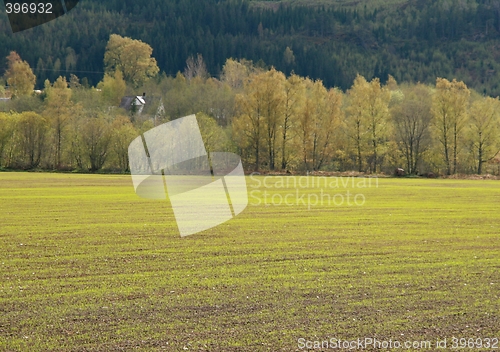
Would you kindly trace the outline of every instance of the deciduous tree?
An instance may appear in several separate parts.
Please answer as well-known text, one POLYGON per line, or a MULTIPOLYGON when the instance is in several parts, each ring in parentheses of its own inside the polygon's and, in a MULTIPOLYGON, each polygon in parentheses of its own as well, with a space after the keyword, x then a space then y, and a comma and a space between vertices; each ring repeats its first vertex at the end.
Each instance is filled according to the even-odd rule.
POLYGON ((7 58, 7 70, 5 74, 6 81, 10 88, 13 97, 20 96, 29 95, 33 94, 33 90, 36 82, 36 77, 33 73, 31 68, 27 62, 22 60, 20 56, 16 52, 12 51, 7 58))
POLYGON ((250 145, 254 152, 255 170, 259 170, 261 163, 262 143, 266 145, 268 153, 270 168, 274 169, 276 154, 276 144, 278 120, 282 114, 282 88, 281 84, 284 80, 283 74, 273 69, 272 70, 258 74, 253 75, 250 80, 244 87, 244 93, 236 95, 236 102, 240 114, 232 128, 243 128, 243 133, 241 143, 250 145))
POLYGON ((12 143, 14 132, 15 132, 16 122, 15 116, 11 113, 4 113, 0 112, 0 167, 6 166, 4 162, 7 150, 12 143))
POLYGON ((209 76, 204 60, 202 55, 198 53, 196 59, 192 56, 189 57, 186 62, 186 67, 184 71, 184 75, 188 81, 196 77, 200 78, 202 81, 206 80, 209 76))
POLYGON ((98 84, 97 88, 101 90, 103 99, 106 103, 114 106, 118 106, 120 104, 121 100, 125 94, 126 88, 126 83, 120 70, 118 70, 113 73, 105 74, 103 80, 98 84))
POLYGON ((431 143, 430 132, 429 128, 432 120, 431 107, 431 95, 429 89, 420 83, 415 86, 404 90, 404 97, 403 101, 392 109, 392 118, 395 134, 395 140, 406 161, 406 170, 409 174, 413 174, 417 172, 417 168, 424 152, 427 150, 431 143))
POLYGON ((293 153, 288 147, 290 142, 294 136, 294 130, 296 130, 301 106, 304 100, 305 90, 304 80, 300 77, 298 75, 292 74, 286 81, 284 85, 284 113, 281 129, 280 127, 281 149, 281 167, 284 171, 286 169, 293 153))
POLYGON ((24 112, 20 114, 17 124, 17 133, 20 158, 19 160, 23 167, 30 169, 38 167, 41 161, 45 151, 47 130, 49 125, 45 118, 38 114, 33 112, 24 112))
POLYGON ((338 88, 330 88, 325 98, 326 102, 325 107, 326 109, 325 114, 318 115, 322 118, 316 123, 317 147, 315 151, 314 162, 314 169, 319 170, 324 164, 335 155, 335 147, 338 142, 335 138, 339 136, 338 130, 344 118, 344 113, 342 109, 344 95, 338 88))
POLYGON ((110 150, 110 146, 112 135, 111 127, 108 121, 102 116, 96 117, 87 117, 82 121, 81 134, 81 139, 83 152, 88 162, 89 170, 93 172, 100 170, 106 161, 110 150))
POLYGON ((137 87, 144 83, 148 79, 155 76, 159 71, 156 60, 151 57, 153 50, 151 46, 139 40, 135 40, 127 37, 122 37, 116 34, 112 34, 107 44, 104 59, 106 73, 113 73, 119 70, 123 73, 123 78, 128 82, 137 87))
POLYGON ((111 148, 116 158, 117 164, 121 171, 129 171, 129 167, 128 148, 131 142, 137 137, 139 133, 130 121, 129 117, 123 116, 117 116, 114 120, 112 124, 112 129, 111 148))
POLYGON ((272 69, 265 73, 261 74, 261 85, 262 93, 264 94, 263 107, 265 130, 265 138, 267 149, 269 170, 274 170, 276 166, 277 150, 277 144, 279 129, 283 127, 284 107, 284 103, 285 99, 284 94, 284 86, 286 79, 283 73, 272 69))
POLYGON ((61 167, 62 159, 62 154, 65 132, 68 122, 72 116, 74 104, 71 102, 72 90, 68 86, 65 77, 59 77, 52 86, 47 79, 45 87, 46 99, 45 98, 46 105, 43 114, 47 119, 51 125, 53 134, 54 158, 53 165, 57 168, 61 167))
POLYGON ((248 81, 252 74, 256 73, 257 69, 256 69, 251 61, 243 59, 239 60, 235 60, 231 58, 227 59, 223 67, 221 77, 221 81, 229 85, 233 89, 239 92, 244 86, 248 81))
POLYGON ((381 86, 379 78, 375 78, 368 84, 365 100, 366 105, 365 106, 368 122, 368 130, 370 138, 371 155, 369 159, 369 163, 371 166, 371 172, 376 173, 379 169, 383 159, 383 151, 381 151, 387 142, 389 112, 388 108, 390 100, 390 91, 385 87, 381 86))
POLYGON ((498 98, 485 97, 474 101, 470 109, 469 128, 470 141, 472 148, 472 152, 475 157, 477 168, 477 173, 481 174, 483 170, 483 163, 493 159, 498 153, 500 149, 499 129, 500 117, 500 102, 498 98))
POLYGON ((466 125, 467 117, 467 108, 470 92, 465 83, 456 81, 455 79, 451 82, 443 78, 437 78, 436 83, 436 91, 433 97, 432 106, 432 111, 435 119, 434 124, 437 139, 441 144, 443 148, 443 154, 447 175, 455 174, 457 170, 458 158, 458 153, 462 145, 461 139, 463 130, 466 125))
POLYGON ((368 126, 369 122, 366 116, 366 95, 369 90, 369 84, 364 77, 357 75, 353 85, 347 93, 348 95, 348 101, 347 114, 345 122, 346 126, 346 131, 349 137, 352 142, 352 146, 355 151, 355 158, 359 173, 363 171, 363 157, 366 153, 368 134, 368 126))
POLYGON ((327 160, 331 158, 333 154, 333 136, 341 117, 342 94, 336 89, 332 89, 328 91, 320 80, 314 81, 307 79, 305 81, 306 90, 305 99, 299 117, 299 131, 303 165, 306 170, 319 170, 327 160))

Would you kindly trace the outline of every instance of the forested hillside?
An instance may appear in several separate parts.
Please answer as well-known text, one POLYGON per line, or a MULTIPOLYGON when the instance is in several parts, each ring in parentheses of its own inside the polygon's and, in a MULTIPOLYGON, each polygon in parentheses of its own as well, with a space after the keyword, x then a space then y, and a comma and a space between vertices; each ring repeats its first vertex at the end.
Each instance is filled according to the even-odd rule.
MULTIPOLYGON (((273 66, 287 74, 293 71, 299 75, 323 80, 326 86, 348 89, 358 73, 369 79, 379 77, 384 83, 390 73, 398 81, 434 83, 436 77, 457 78, 481 93, 495 96, 500 95, 500 41, 500 0, 442 0, 374 1, 370 5, 346 6, 346 1, 320 1, 308 2, 316 6, 304 7, 305 1, 253 2, 245 0, 176 0, 152 0, 145 2, 126 0, 83 0, 70 14, 47 24, 15 35, 11 33, 4 8, 0 6, 0 57, 6 57, 13 49, 32 66, 37 77, 37 87, 41 89, 46 78, 54 82, 61 74, 69 79, 72 72, 86 84, 95 86, 103 77, 103 58, 106 44, 111 34, 115 33, 141 40, 151 45, 160 70, 171 76, 184 69, 186 60, 191 55, 202 54, 211 75, 218 76, 227 58, 246 58, 261 66, 273 66)), ((0 59, 0 73, 5 71, 5 61, 0 59)))

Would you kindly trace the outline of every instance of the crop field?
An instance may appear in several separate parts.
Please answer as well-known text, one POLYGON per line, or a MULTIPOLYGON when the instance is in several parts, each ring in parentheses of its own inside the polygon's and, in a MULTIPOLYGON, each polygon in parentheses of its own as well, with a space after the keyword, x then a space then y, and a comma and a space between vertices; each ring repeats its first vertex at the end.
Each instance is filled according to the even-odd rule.
POLYGON ((381 341, 431 341, 433 351, 437 340, 446 340, 450 350, 453 338, 491 339, 500 337, 500 182, 475 180, 383 179, 292 177, 248 177, 249 204, 245 211, 232 220, 207 231, 180 238, 169 202, 143 199, 135 195, 130 176, 30 173, 0 173, 0 351, 271 351, 330 350, 325 347, 313 349, 313 341, 348 340, 371 338, 381 341))

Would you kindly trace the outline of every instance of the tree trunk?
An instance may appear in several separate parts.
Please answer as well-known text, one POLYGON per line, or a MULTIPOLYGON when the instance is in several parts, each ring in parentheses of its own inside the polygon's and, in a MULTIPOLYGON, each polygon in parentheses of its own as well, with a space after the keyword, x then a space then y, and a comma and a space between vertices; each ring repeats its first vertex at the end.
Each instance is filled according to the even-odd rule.
POLYGON ((483 153, 483 149, 482 142, 479 143, 478 154, 478 167, 477 171, 478 175, 481 175, 482 173, 483 153))
POLYGON ((445 127, 443 138, 444 145, 445 159, 447 170, 447 175, 451 175, 451 168, 449 156, 449 151, 447 137, 447 132, 445 127))
POLYGON ((457 132, 458 134, 457 129, 456 123, 454 126, 454 137, 453 156, 453 174, 455 174, 457 170, 457 132))
POLYGON ((357 142, 357 147, 358 171, 361 172, 362 172, 362 167, 361 148, 361 143, 360 128, 360 124, 361 123, 357 122, 357 137, 356 144, 357 142))
POLYGON ((286 158, 286 143, 288 124, 288 117, 286 116, 284 121, 283 132, 282 148, 282 152, 281 169, 284 170, 285 170, 287 165, 286 158))

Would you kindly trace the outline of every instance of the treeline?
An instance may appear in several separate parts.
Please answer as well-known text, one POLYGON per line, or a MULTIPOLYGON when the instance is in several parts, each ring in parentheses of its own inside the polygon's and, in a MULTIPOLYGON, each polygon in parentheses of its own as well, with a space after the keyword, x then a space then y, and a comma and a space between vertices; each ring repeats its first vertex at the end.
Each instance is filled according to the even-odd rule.
POLYGON ((68 83, 64 77, 59 77, 53 84, 47 81, 43 92, 29 95, 19 95, 4 103, 0 102, 0 170, 5 169, 77 171, 82 172, 129 172, 128 147, 132 140, 156 125, 169 121, 172 116, 185 116, 198 110, 197 117, 207 149, 211 151, 236 150, 230 139, 230 128, 220 126, 214 117, 203 112, 218 113, 220 117, 229 117, 234 108, 234 95, 226 95, 231 89, 212 78, 205 81, 196 78, 189 82, 180 74, 175 78, 161 76, 142 87, 155 96, 154 104, 146 106, 142 114, 117 107, 126 89, 131 93, 132 87, 126 88, 122 76, 114 77, 106 76, 97 87, 85 88, 75 75, 68 83), (161 113, 157 113, 163 97, 166 107, 161 113), (166 91, 164 95, 159 91, 166 91))
MULTIPOLYGON (((210 75, 218 77, 227 58, 247 58, 262 67, 272 66, 288 75, 292 72, 302 76, 322 80, 327 87, 339 87, 344 90, 348 89, 358 73, 370 80, 376 76, 384 83, 390 73, 398 82, 419 82, 432 84, 435 77, 457 78, 483 94, 494 96, 500 95, 500 64, 497 59, 500 50, 497 39, 500 34, 500 0, 468 0, 460 1, 438 0, 411 0, 390 8, 334 7, 292 7, 283 2, 279 7, 253 6, 253 2, 245 0, 153 0, 143 3, 129 0, 107 1, 85 0, 67 15, 47 24, 22 33, 10 34, 6 14, 0 8, 0 57, 6 57, 13 49, 29 62, 37 77, 37 88, 42 89, 46 78, 52 82, 62 75, 69 81, 71 73, 79 76, 84 87, 94 86, 103 79, 102 59, 110 33, 116 33, 143 40, 151 45, 161 71, 171 75, 183 70, 186 59, 199 53, 203 55, 210 75)), ((6 69, 0 61, 0 72, 6 69)))
MULTIPOLYGON (((106 75, 96 88, 84 86, 75 75, 68 81, 62 76, 52 83, 46 80, 44 91, 39 94, 17 91, 14 98, 0 106, 0 154, 0 168, 127 172, 128 168, 128 145, 134 138, 157 125, 196 112, 207 150, 212 151, 232 151, 241 155, 246 170, 293 171, 356 171, 368 173, 392 173, 395 167, 403 167, 408 174, 498 173, 500 169, 498 155, 500 148, 500 100, 480 95, 460 81, 438 78, 434 85, 399 83, 390 75, 384 85, 378 78, 368 80, 358 74, 348 91, 326 87, 323 82, 293 74, 287 75, 273 68, 263 69, 246 60, 227 59, 219 78, 208 77, 202 57, 188 59, 184 72, 172 77, 161 74, 137 87, 126 83, 120 71, 106 75), (157 97, 155 106, 147 106, 141 114, 117 108, 125 92, 136 95, 146 91, 147 97, 157 97)), ((23 78, 29 66, 16 55, 10 54, 11 65, 5 76, 12 82, 16 72, 23 78)))
POLYGON ((396 167, 403 167, 407 174, 426 174, 430 172, 440 174, 499 172, 500 130, 500 102, 498 98, 485 97, 470 89, 462 82, 438 77, 434 85, 414 84, 400 84, 390 75, 385 85, 377 78, 368 81, 362 76, 357 76, 353 84, 345 93, 337 88, 326 89, 322 81, 293 75, 286 77, 281 71, 271 70, 250 75, 235 99, 236 111, 232 124, 232 138, 248 168, 272 170, 318 170, 341 171, 354 170, 367 173, 392 173, 396 167))

